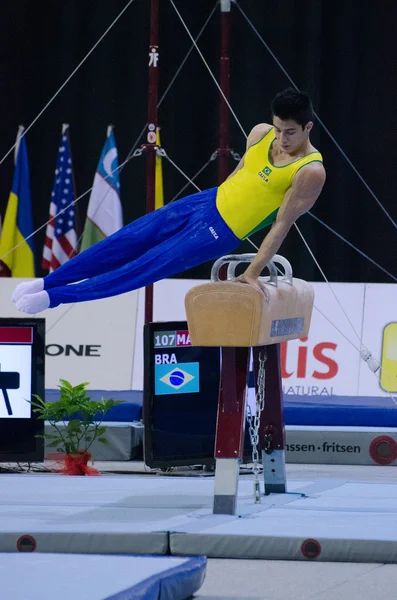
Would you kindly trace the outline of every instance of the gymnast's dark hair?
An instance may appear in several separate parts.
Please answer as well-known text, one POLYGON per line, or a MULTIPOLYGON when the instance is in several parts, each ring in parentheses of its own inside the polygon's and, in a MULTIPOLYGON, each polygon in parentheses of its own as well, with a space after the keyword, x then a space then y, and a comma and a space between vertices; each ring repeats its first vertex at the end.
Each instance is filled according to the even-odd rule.
POLYGON ((271 106, 272 115, 276 116, 282 120, 294 120, 304 128, 304 127, 308 122, 313 120, 313 108, 311 100, 308 94, 304 92, 296 90, 292 88, 289 88, 277 94, 273 100, 271 106))

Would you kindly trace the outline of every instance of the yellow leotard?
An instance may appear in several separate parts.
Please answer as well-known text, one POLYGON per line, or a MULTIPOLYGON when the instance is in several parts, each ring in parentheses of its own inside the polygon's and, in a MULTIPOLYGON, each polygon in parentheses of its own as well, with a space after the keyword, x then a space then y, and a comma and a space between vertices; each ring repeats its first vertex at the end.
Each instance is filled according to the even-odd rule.
POLYGON ((322 162, 322 155, 318 152, 313 152, 284 166, 278 167, 272 164, 270 157, 270 151, 275 137, 275 131, 272 127, 263 138, 249 148, 246 153, 243 167, 232 177, 221 184, 218 189, 216 202, 217 208, 223 219, 238 238, 243 239, 258 230, 270 225, 274 222, 286 192, 290 187, 295 174, 305 165, 312 162, 322 162))

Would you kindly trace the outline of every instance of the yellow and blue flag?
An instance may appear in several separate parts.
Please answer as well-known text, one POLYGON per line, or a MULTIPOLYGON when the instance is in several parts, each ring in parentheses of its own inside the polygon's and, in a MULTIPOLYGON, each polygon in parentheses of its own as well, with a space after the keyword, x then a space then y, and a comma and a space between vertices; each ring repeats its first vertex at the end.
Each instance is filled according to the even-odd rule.
POLYGON ((26 278, 35 277, 33 237, 28 238, 33 232, 33 222, 30 181, 27 150, 25 137, 20 138, 13 180, 2 229, 0 245, 0 276, 4 277, 8 276, 26 278))

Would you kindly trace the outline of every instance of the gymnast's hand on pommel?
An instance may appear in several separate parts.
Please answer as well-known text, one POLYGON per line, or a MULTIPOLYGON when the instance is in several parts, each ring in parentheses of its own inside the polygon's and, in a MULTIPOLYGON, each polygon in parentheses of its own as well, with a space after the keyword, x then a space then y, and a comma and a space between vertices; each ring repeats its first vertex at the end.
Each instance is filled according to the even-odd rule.
POLYGON ((258 277, 251 275, 246 271, 243 274, 233 279, 233 281, 243 283, 250 285, 251 285, 261 292, 265 292, 264 284, 262 284, 258 277))
POLYGON ((258 288, 258 284, 262 285, 258 279, 262 271, 279 249, 288 232, 296 220, 313 206, 321 192, 325 181, 325 170, 321 163, 313 162, 300 169, 294 179, 291 186, 285 195, 281 206, 278 212, 276 220, 269 232, 264 239, 255 257, 242 276, 236 278, 236 280, 253 285, 258 288))

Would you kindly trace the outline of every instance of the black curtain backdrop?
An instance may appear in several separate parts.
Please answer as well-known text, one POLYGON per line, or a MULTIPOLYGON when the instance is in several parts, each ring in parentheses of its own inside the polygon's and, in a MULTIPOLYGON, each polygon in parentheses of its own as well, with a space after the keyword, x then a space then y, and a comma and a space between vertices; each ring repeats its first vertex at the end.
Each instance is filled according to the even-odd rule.
MULTIPOLYGON (((397 221, 395 152, 396 140, 397 73, 395 66, 397 3, 393 0, 382 0, 375 6, 352 0, 336 3, 329 0, 240 0, 239 4, 298 86, 311 94, 316 111, 392 217, 397 221)), ((124 160, 147 120, 147 71, 149 44, 149 0, 135 1, 27 135, 35 226, 40 227, 47 219, 62 123, 69 122, 77 195, 90 189, 109 123, 114 124, 120 163, 124 160)), ((1 79, 0 159, 14 143, 19 124, 29 125, 122 9, 128 0, 70 0, 61 3, 50 0, 3 0, 0 24, 1 79)), ((322 128, 316 123, 312 140, 323 154, 327 173, 327 182, 313 212, 397 277, 395 254, 397 231, 322 128)), ((162 143, 169 156, 190 176, 206 162, 217 147, 219 104, 219 93, 199 56, 194 50, 159 110, 162 143)), ((273 96, 290 83, 236 7, 232 5, 231 104, 247 134, 256 123, 270 121, 269 105, 273 96)), ((298 223, 330 281, 389 282, 389 278, 308 216, 303 216, 298 223)), ((168 0, 160 0, 160 97, 192 44, 168 0)), ((125 224, 145 213, 145 158, 131 160, 121 172, 121 193, 125 224)), ((280 251, 292 262, 295 275, 312 281, 323 280, 296 231, 292 230, 280 251)), ((212 0, 174 0, 195 37, 215 4, 212 0)), ((219 7, 199 43, 216 78, 219 74, 220 18, 219 7)), ((0 166, 0 211, 4 214, 13 175, 13 158, 11 154, 0 166)), ((164 162, 165 200, 170 200, 186 182, 168 161, 164 162)), ((211 164, 196 181, 201 188, 217 185, 216 163, 211 164)), ((231 145, 236 152, 244 153, 245 139, 231 116, 231 145)), ((182 277, 209 277, 209 263, 186 273, 182 277)), ((35 236, 37 265, 41 259, 45 228, 35 236)), ((89 194, 78 203, 80 222, 84 222, 89 194)), ((238 250, 253 251, 247 241, 238 250)), ((264 235, 259 233, 252 237, 258 245, 264 235)))

